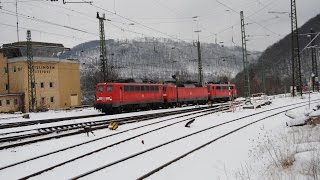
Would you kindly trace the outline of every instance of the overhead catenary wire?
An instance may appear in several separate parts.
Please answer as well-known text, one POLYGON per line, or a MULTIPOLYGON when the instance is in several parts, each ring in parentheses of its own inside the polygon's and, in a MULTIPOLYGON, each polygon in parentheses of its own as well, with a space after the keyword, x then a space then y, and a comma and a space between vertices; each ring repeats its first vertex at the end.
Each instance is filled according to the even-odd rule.
MULTIPOLYGON (((97 36, 97 34, 95 33, 88 32, 88 31, 77 28, 76 28, 69 26, 63 25, 56 23, 55 23, 41 19, 29 16, 24 14, 18 13, 19 17, 32 20, 35 21, 36 21, 52 25, 65 28, 67 29, 71 29, 72 30, 81 32, 97 36)), ((6 14, 9 15, 16 16, 15 13, 15 12, 3 9, 1 9, 0 13, 6 14), (1 12, 4 11, 6 12, 1 12)))
MULTIPOLYGON (((250 18, 247 16, 244 17, 247 19, 248 19, 254 23, 258 25, 264 29, 276 35, 279 35, 277 33, 264 26, 259 23, 254 21, 250 18)), ((217 2, 223 6, 227 8, 237 14, 239 14, 239 12, 230 7, 223 3, 218 0, 215 1, 217 2)))
MULTIPOLYGON (((108 21, 108 25, 109 24, 121 30, 122 31, 128 32, 139 35, 147 37, 149 36, 143 33, 130 30, 129 29, 113 24, 116 23, 126 24, 124 23, 119 22, 112 20, 110 21, 112 22, 108 21), (112 23, 113 21, 114 23, 112 23)), ((68 8, 56 5, 53 5, 53 6, 64 9, 70 11, 74 12, 82 16, 94 19, 96 19, 92 17, 94 16, 90 16, 90 15, 83 12, 82 12, 68 8)), ((89 20, 94 23, 97 21, 89 20)), ((127 23, 126 25, 128 25, 127 23)))
MULTIPOLYGON (((37 32, 41 32, 42 33, 54 35, 64 37, 75 39, 87 40, 91 40, 89 39, 85 39, 74 36, 72 36, 61 34, 55 33, 44 31, 37 29, 30 28, 19 26, 19 28, 33 31, 37 32)), ((17 28, 15 27, 17 26, 8 24, 4 23, 1 23, 0 21, 0 25, 6 26, 8 27, 17 28)))
MULTIPOLYGON (((139 22, 126 17, 121 15, 117 13, 115 13, 111 11, 101 7, 97 6, 92 3, 93 4, 89 4, 89 5, 101 10, 105 11, 109 13, 117 16, 129 21, 142 26, 143 27, 147 28, 148 29, 159 33, 168 37, 170 37, 179 41, 185 41, 181 39, 171 35, 163 32, 154 28, 147 26, 139 22)), ((85 0, 81 0, 83 1, 85 0)))
POLYGON ((179 16, 182 14, 181 12, 172 8, 171 8, 159 0, 154 0, 152 1, 156 1, 158 4, 167 9, 178 17, 179 16))
MULTIPOLYGON (((159 35, 166 35, 164 36, 175 40, 189 42, 193 39, 184 38, 180 36, 166 32, 148 25, 149 23, 142 22, 138 20, 139 18, 134 18, 127 16, 123 16, 122 14, 118 14, 115 10, 115 2, 114 2, 112 10, 107 9, 102 6, 95 4, 87 4, 83 6, 91 5, 95 9, 101 9, 111 14, 111 21, 106 22, 113 27, 107 29, 111 32, 106 34, 113 36, 113 34, 117 36, 119 34, 119 38, 130 38, 135 36, 131 34, 135 34, 139 36, 152 37, 152 34, 157 37, 156 33, 159 35), (125 33, 117 33, 117 29, 118 29, 125 33), (137 26, 130 26, 127 24, 131 23, 137 26), (118 22, 117 19, 121 19, 118 22)), ((64 5, 59 6, 59 4, 51 3, 45 0, 36 0, 38 1, 30 0, 21 0, 24 2, 31 2, 24 4, 30 5, 33 1, 36 2, 46 3, 46 4, 70 11, 73 13, 66 12, 74 17, 81 16, 80 20, 86 19, 91 22, 95 24, 94 17, 87 13, 91 11, 80 11, 70 6, 69 7, 64 5), (76 15, 72 14, 76 12, 76 15)), ((154 18, 140 18, 141 19, 146 19, 155 20, 155 24, 178 23, 185 23, 189 22, 190 17, 162 18, 154 18), (169 21, 157 21, 160 19, 165 19, 169 21)), ((236 23, 216 33, 210 33, 207 37, 213 36, 217 34, 220 34, 228 30, 233 31, 237 29, 236 23)), ((264 6, 260 9, 265 9, 269 7, 275 0, 271 2, 263 2, 259 7, 264 6)), ((169 7, 169 10, 175 11, 175 9, 164 1, 162 0, 154 0, 155 2, 159 2, 169 7)), ((249 7, 254 6, 254 1, 246 1, 245 5, 249 7)), ((201 30, 206 32, 210 31, 209 27, 205 28, 201 28, 201 30)), ((237 43, 237 37, 231 40, 234 44, 234 39, 237 43)), ((82 29, 73 26, 71 27, 78 29, 82 29)), ((40 3, 34 3, 33 7, 34 6, 40 3)), ((61 13, 65 14, 65 11, 61 11, 61 13)), ((51 8, 50 11, 54 10, 54 8, 51 8)), ((202 32, 202 37, 205 35, 202 32)), ((259 12, 256 10, 255 14, 259 12)), ((249 17, 254 15, 250 14, 249 17)), ((48 20, 45 17, 44 20, 48 20)), ((203 23, 203 25, 207 25, 203 23)), ((180 14, 175 15, 181 15, 180 14)))
MULTIPOLYGON (((204 37, 207 38, 208 38, 214 35, 217 35, 222 33, 230 29, 234 30, 233 29, 233 28, 238 26, 239 24, 240 26, 240 20, 238 20, 238 21, 230 26, 227 27, 213 34, 206 36, 204 37)), ((260 12, 267 7, 272 4, 275 0, 272 1, 258 10, 247 16, 245 17, 250 17, 260 12)), ((217 0, 217 2, 225 7, 230 10, 234 12, 234 13, 238 15, 240 13, 235 10, 224 4, 217 0)))

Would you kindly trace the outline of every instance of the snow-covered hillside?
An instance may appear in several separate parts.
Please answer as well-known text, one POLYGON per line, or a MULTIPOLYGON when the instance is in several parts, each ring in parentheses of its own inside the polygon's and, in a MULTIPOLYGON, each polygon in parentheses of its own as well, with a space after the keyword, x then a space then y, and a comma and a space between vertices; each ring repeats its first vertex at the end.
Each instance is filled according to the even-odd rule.
MULTIPOLYGON (((127 41, 121 40, 106 40, 108 65, 114 71, 122 78, 146 78, 156 80, 163 80, 170 79, 174 73, 187 74, 189 80, 197 80, 198 64, 198 57, 196 43, 179 42, 167 39, 143 38, 145 39, 140 39, 127 41)), ((219 80, 218 77, 225 76, 232 78, 242 69, 242 49, 239 47, 226 47, 215 44, 202 43, 201 46, 201 52, 203 71, 205 81, 219 80)), ((99 57, 100 53, 99 46, 99 41, 91 41, 76 46, 68 53, 69 57, 79 59, 82 63, 83 71, 87 70, 91 71, 99 69, 99 57), (96 68, 92 67, 93 64, 96 68)), ((254 63, 260 54, 260 52, 250 52, 249 62, 254 63)))

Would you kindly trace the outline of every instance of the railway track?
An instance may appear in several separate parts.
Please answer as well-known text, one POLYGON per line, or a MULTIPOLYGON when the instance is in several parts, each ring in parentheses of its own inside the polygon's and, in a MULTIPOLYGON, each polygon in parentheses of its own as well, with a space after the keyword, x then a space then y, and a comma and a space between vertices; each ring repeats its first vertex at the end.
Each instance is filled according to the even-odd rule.
MULTIPOLYGON (((26 134, 9 136, 0 138, 0 143, 4 144, 0 146, 0 150, 29 144, 47 140, 55 138, 59 138, 73 135, 80 134, 85 132, 84 128, 89 126, 91 130, 95 130, 100 129, 107 128, 109 123, 113 121, 117 121, 120 125, 129 123, 133 123, 146 120, 149 120, 162 117, 174 115, 178 114, 204 110, 214 108, 221 105, 214 105, 211 107, 201 107, 176 111, 172 111, 152 114, 143 115, 113 119, 109 119, 96 121, 89 121, 85 122, 68 124, 64 125, 53 126, 42 128, 34 128, 32 129, 13 132, 10 134, 23 133, 28 133, 26 134), (23 141, 22 140, 29 139, 32 138, 34 139, 23 141), (11 143, 16 141, 19 141, 18 143, 11 143), (4 143, 9 143, 5 145, 4 143)), ((229 109, 228 103, 222 103, 221 106, 225 106, 229 109)), ((4 133, 0 135, 7 135, 10 133, 4 133)))
POLYGON ((45 124, 57 122, 72 120, 78 119, 89 118, 103 116, 107 116, 104 114, 95 114, 93 115, 74 116, 70 117, 56 118, 52 118, 40 120, 25 121, 21 122, 8 123, 4 123, 0 124, 0 129, 4 129, 11 128, 27 126, 35 125, 40 124, 45 124))
MULTIPOLYGON (((152 147, 147 149, 117 160, 104 165, 86 172, 72 178, 70 179, 77 179, 85 177, 89 175, 114 166, 121 163, 131 160, 135 158, 143 155, 147 153, 149 154, 152 152, 161 148, 188 138, 197 135, 201 133, 206 132, 224 125, 228 124, 245 119, 246 118, 253 117, 259 115, 263 113, 274 111, 285 108, 285 109, 260 118, 260 117, 252 121, 225 133, 206 142, 195 148, 194 148, 187 152, 168 161, 147 173, 139 177, 138 179, 144 179, 160 171, 164 168, 195 152, 217 141, 218 140, 228 136, 249 126, 266 119, 286 112, 286 111, 291 110, 302 107, 308 105, 307 101, 302 103, 298 103, 286 106, 279 108, 275 108, 257 113, 238 118, 222 123, 215 125, 209 127, 180 137, 152 147), (291 106, 295 106, 296 107, 287 108, 291 106)), ((320 102, 318 99, 317 102, 312 103, 316 103, 320 102)), ((153 156, 157 156, 155 153, 153 156)), ((149 157, 143 157, 146 158, 151 158, 149 157)))
MULTIPOLYGON (((114 134, 99 138, 94 140, 79 144, 69 147, 61 149, 57 151, 52 152, 35 157, 6 166, 0 168, 0 171, 5 169, 19 165, 34 160, 41 158, 60 152, 86 144, 113 136, 137 129, 142 128, 167 121, 171 121, 171 120, 188 116, 190 116, 190 114, 185 114, 187 115, 182 115, 180 116, 167 119, 157 122, 150 123, 140 127, 134 128, 114 134)), ((172 123, 168 125, 152 130, 153 131, 148 131, 144 133, 136 135, 136 136, 125 139, 124 140, 107 146, 77 157, 61 163, 50 167, 36 173, 27 177, 22 178, 22 179, 26 179, 40 174, 42 173, 58 167, 81 158, 88 156, 91 154, 96 153, 103 150, 131 140, 149 133, 171 126, 175 124, 184 122, 188 120, 189 118, 176 122, 172 123)), ((205 113, 203 114, 213 113, 218 111, 230 109, 228 108, 230 107, 226 106, 224 107, 216 107, 212 109, 206 109, 202 111, 204 112, 196 112, 199 113, 205 113)))

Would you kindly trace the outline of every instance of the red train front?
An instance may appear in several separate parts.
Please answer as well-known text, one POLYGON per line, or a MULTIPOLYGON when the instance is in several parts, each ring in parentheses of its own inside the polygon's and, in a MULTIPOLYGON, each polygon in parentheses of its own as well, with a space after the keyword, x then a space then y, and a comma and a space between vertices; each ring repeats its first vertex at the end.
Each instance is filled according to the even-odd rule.
POLYGON ((164 101, 163 98, 163 84, 132 83, 115 83, 111 82, 109 83, 101 83, 97 84, 96 89, 96 102, 95 107, 103 112, 108 113, 116 112, 123 110, 127 110, 131 111, 140 108, 157 108, 162 105, 164 101))

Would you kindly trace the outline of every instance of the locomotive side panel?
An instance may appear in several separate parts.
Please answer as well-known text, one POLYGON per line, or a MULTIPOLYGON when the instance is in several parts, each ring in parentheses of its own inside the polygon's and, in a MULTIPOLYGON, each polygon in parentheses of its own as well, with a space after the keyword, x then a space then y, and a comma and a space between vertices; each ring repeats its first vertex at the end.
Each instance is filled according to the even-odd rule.
POLYGON ((178 87, 178 100, 179 102, 190 103, 197 103, 206 102, 208 99, 208 92, 207 87, 178 87))
POLYGON ((134 104, 138 104, 159 103, 163 103, 163 89, 162 85, 155 85, 135 84, 125 84, 124 87, 123 97, 123 101, 122 103, 123 105, 134 104))

